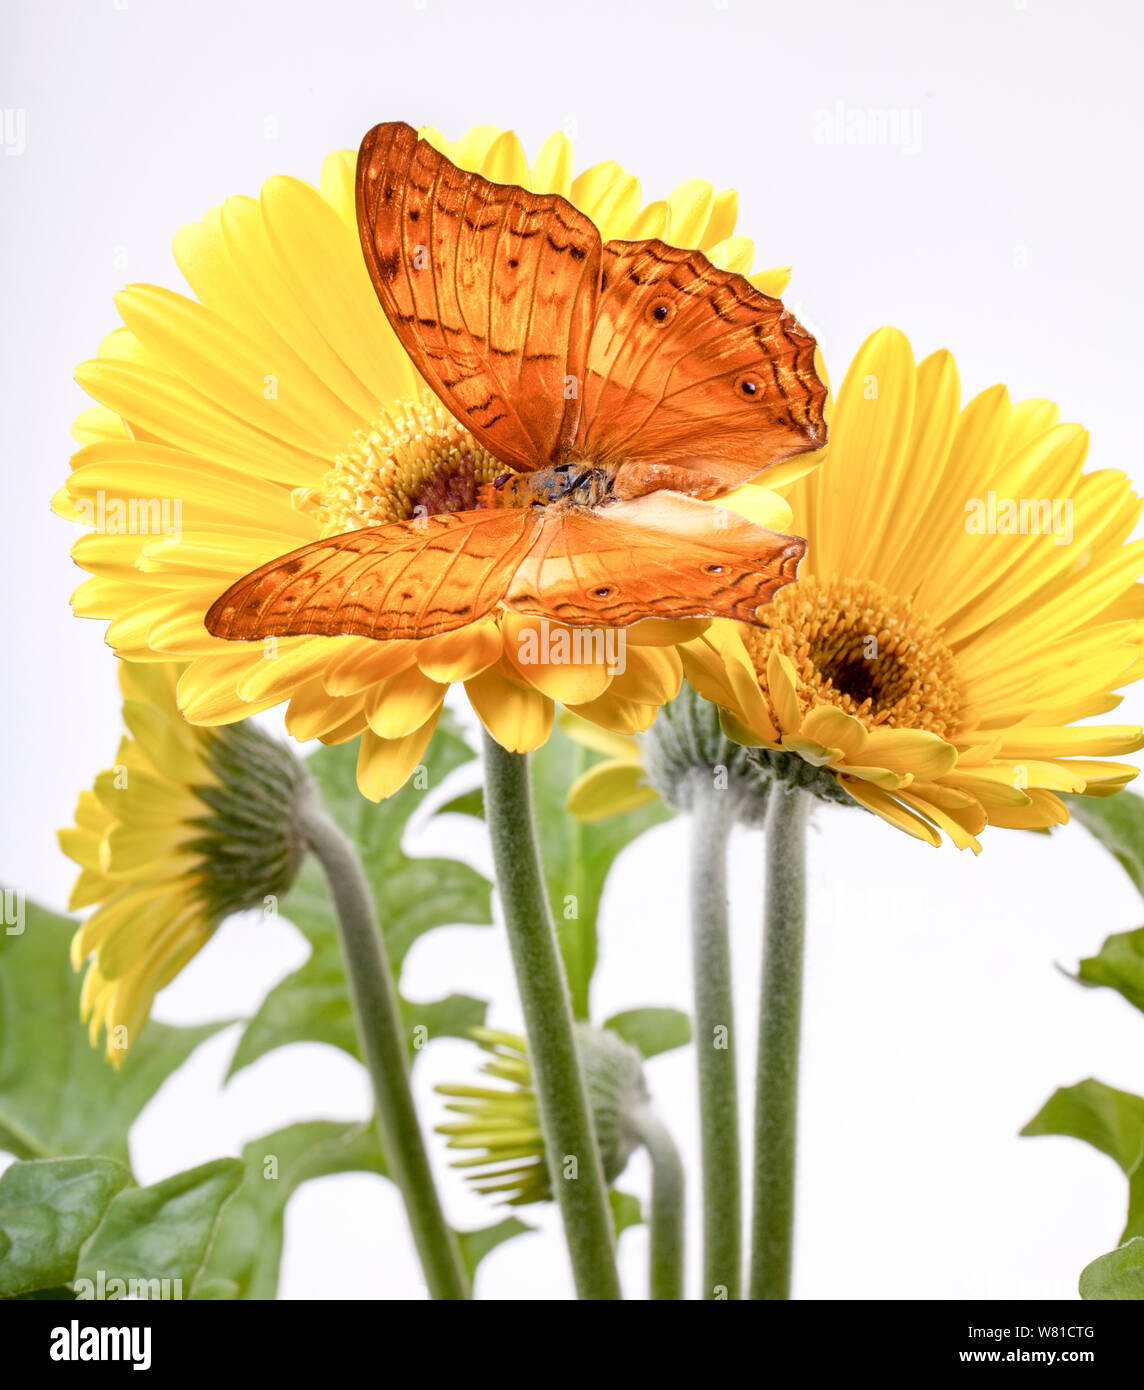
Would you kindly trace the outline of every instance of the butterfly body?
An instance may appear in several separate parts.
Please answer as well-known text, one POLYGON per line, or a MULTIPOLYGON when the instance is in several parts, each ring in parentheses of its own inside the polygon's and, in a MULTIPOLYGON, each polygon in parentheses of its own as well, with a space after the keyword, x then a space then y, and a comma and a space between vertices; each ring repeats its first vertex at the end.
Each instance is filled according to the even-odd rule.
POLYGON ((453 630, 501 608, 579 625, 625 626, 649 617, 725 616, 753 623, 776 589, 794 579, 806 543, 774 533, 708 502, 757 476, 768 464, 825 443, 824 387, 815 370, 815 341, 782 306, 740 276, 714 267, 702 252, 671 247, 660 240, 603 242, 593 223, 564 198, 493 182, 458 168, 406 124, 376 126, 363 140, 357 168, 357 215, 366 267, 392 329, 440 400, 506 471, 481 490, 475 507, 327 537, 264 566, 230 587, 206 614, 209 632, 233 640, 304 634, 421 638, 453 630))
POLYGON ((492 483, 491 506, 598 506, 610 500, 613 494, 614 470, 597 467, 586 459, 571 459, 566 462, 527 473, 502 475, 492 483))

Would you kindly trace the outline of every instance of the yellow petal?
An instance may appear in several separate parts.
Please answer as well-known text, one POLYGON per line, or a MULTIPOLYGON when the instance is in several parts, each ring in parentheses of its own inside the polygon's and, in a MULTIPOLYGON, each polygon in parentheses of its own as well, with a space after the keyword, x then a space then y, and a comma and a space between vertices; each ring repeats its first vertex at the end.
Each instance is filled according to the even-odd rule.
POLYGON ((367 693, 364 709, 365 716, 373 733, 382 739, 391 742, 412 736, 437 714, 449 686, 429 679, 415 665, 380 682, 367 693))
MULTIPOLYGON (((677 697, 682 684, 683 668, 678 649, 671 647, 627 647, 624 667, 614 675, 608 693, 617 699, 641 705, 662 705, 677 697)), ((579 705, 588 701, 568 701, 579 705)))
POLYGON ((623 234, 624 239, 635 240, 657 239, 666 240, 669 233, 670 210, 666 200, 659 200, 645 206, 634 218, 623 234))
POLYGON ((1114 794, 1136 778, 1140 770, 1132 766, 1112 762, 1085 760, 1069 760, 1065 765, 1071 771, 1083 779, 1085 783, 1084 791, 1086 795, 1105 796, 1114 794))
POLYGON ((831 705, 819 705, 809 711, 803 720, 802 728, 805 736, 836 748, 849 762, 861 758, 867 739, 866 730, 860 721, 831 705))
POLYGON ((293 737, 301 741, 317 738, 324 738, 353 720, 355 725, 347 738, 361 732, 366 726, 364 711, 365 696, 361 695, 345 698, 330 696, 321 680, 313 680, 292 695, 285 717, 286 728, 293 737))
POLYGON ((791 660, 774 647, 768 657, 767 686, 771 701, 777 716, 780 728, 785 733, 798 733, 801 723, 801 714, 797 691, 797 674, 791 660))
POLYGON ((498 661, 502 648, 501 634, 496 618, 489 618, 457 630, 419 641, 414 648, 416 661, 423 673, 440 683, 463 682, 498 661))
POLYGON ((698 247, 705 235, 714 206, 714 190, 710 184, 700 178, 690 178, 678 185, 668 196, 670 212, 670 231, 672 244, 682 248, 698 247))
POLYGON ((575 708, 572 712, 604 728, 621 734, 632 735, 644 732, 654 723, 660 708, 659 704, 642 704, 619 698, 610 690, 605 695, 594 701, 575 708))
POLYGON ((836 747, 829 747, 815 740, 796 734, 783 735, 782 744, 783 748, 795 753, 805 761, 817 767, 824 767, 839 761, 842 757, 842 750, 836 747))
POLYGON ((531 174, 524 150, 517 136, 511 131, 504 131, 490 145, 482 161, 480 172, 494 182, 531 189, 531 174))
POLYGON ((1117 756, 1137 751, 1144 746, 1144 735, 1139 725, 1038 728, 1021 727, 1006 730, 998 735, 1000 741, 995 756, 1011 759, 1057 754, 1061 756, 1105 755, 1117 756))
POLYGON ((378 737, 369 728, 362 734, 357 767, 357 780, 359 789, 369 800, 380 801, 392 795, 402 787, 418 766, 434 732, 441 711, 439 706, 429 720, 420 728, 401 738, 390 740, 378 737))
POLYGON ((757 525, 781 533, 788 533, 794 522, 792 509, 786 500, 770 489, 768 472, 768 486, 746 484, 719 497, 714 505, 727 509, 745 517, 757 525))
POLYGON ((531 188, 539 192, 552 192, 568 198, 571 192, 573 151, 571 140, 564 132, 555 132, 546 139, 533 163, 531 188))
POLYGON ((718 268, 745 276, 750 269, 754 256, 754 243, 748 236, 737 234, 728 237, 711 246, 707 254, 712 264, 718 268))
POLYGON ((339 150, 329 154, 323 162, 319 183, 319 190, 322 196, 334 209, 345 224, 355 229, 357 225, 355 188, 357 153, 352 150, 339 150))
POLYGON ((640 748, 638 742, 629 736, 613 733, 585 720, 565 709, 557 716, 562 733, 588 748, 604 755, 614 761, 625 762, 640 765, 640 748))
POLYGON ((637 808, 655 801, 658 794, 646 782, 642 768, 625 763, 605 762, 590 769, 573 784, 568 797, 567 810, 581 820, 590 822, 637 808))
POLYGON ((628 646, 672 646, 691 641, 700 636, 710 627, 711 620, 706 618, 686 619, 662 619, 650 618, 635 623, 625 629, 628 646))
POLYGON ((506 749, 515 752, 532 752, 546 741, 552 728, 554 709, 552 701, 535 689, 510 680, 499 666, 491 667, 465 683, 465 689, 474 710, 492 737, 506 749))
MULTIPOLYGON (((735 189, 725 189, 716 194, 713 198, 704 235, 699 244, 700 249, 708 252, 733 237, 738 215, 738 195, 735 189)), ((750 267, 749 259, 746 266, 740 273, 746 274, 750 267)))
POLYGON ((751 274, 748 278, 751 284, 762 293, 773 298, 781 298, 789 284, 791 273, 791 267, 787 266, 769 269, 751 274))
POLYGON ((619 630, 598 628, 569 628, 544 618, 506 612, 501 621, 504 658, 516 679, 533 686, 551 699, 566 704, 581 704, 596 698, 609 687, 617 669, 627 661, 626 638, 619 630))
POLYGON ((947 834, 958 849, 970 848, 975 856, 981 852, 980 842, 954 818, 945 811, 920 795, 914 795, 911 789, 897 793, 901 802, 911 807, 947 834))
POLYGON ((244 650, 233 654, 197 658, 190 663, 180 679, 178 689, 178 706, 184 717, 192 723, 209 726, 225 724, 250 716, 277 703, 276 699, 250 704, 237 696, 236 683, 260 656, 244 650))
POLYGON ((935 735, 921 730, 889 728, 878 728, 869 731, 861 754, 863 761, 926 781, 940 779, 957 765, 958 757, 956 748, 935 735))
POLYGON ((939 848, 942 839, 935 827, 906 807, 894 798, 876 786, 842 777, 841 782, 851 796, 890 824, 917 839, 939 848))

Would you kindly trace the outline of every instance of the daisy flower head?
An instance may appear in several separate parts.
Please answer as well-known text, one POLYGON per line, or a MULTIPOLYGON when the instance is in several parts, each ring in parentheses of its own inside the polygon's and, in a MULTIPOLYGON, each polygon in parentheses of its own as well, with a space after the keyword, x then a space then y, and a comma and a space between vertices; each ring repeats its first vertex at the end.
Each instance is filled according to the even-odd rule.
POLYGON ((154 997, 197 953, 229 914, 274 903, 290 887, 306 847, 293 815, 307 775, 286 746, 247 723, 221 729, 197 728, 184 722, 176 708, 177 665, 119 663, 126 729, 114 761, 78 799, 74 825, 59 831, 60 848, 81 868, 68 902, 71 909, 95 908, 72 937, 72 967, 85 970, 80 1009, 94 1047, 105 1031, 107 1058, 118 1068, 148 1017, 154 997))
POLYGON ((1136 769, 1111 760, 1144 746, 1139 726, 1078 723, 1116 708, 1119 688, 1144 675, 1144 541, 1128 541, 1141 507, 1121 470, 1084 471, 1088 436, 1045 399, 1013 403, 1002 385, 987 389, 962 408, 956 364, 949 352, 936 352, 917 364, 904 335, 887 327, 874 333, 860 349, 838 393, 818 468, 795 483, 788 496, 809 550, 796 582, 777 592, 765 628, 718 621, 683 650, 690 684, 722 709, 724 730, 780 776, 845 794, 908 834, 937 846, 943 835, 977 853, 985 825, 1042 830, 1069 819, 1061 794, 1111 795, 1136 775, 1136 769))
MULTIPOLYGON (((88 527, 71 552, 89 577, 73 597, 76 614, 108 621, 107 641, 125 660, 182 663, 177 705, 192 724, 218 728, 285 702, 286 728, 297 738, 339 743, 359 738, 358 782, 363 794, 378 800, 398 789, 421 761, 451 684, 460 683, 479 718, 502 746, 523 753, 546 741, 557 701, 621 733, 646 728, 682 683, 679 644, 705 631, 706 619, 648 620, 626 629, 626 661, 605 660, 598 643, 566 643, 569 659, 536 662, 529 653, 560 625, 503 610, 434 637, 378 641, 348 634, 227 641, 208 633, 203 620, 217 600, 244 576, 322 538, 442 510, 460 510, 473 488, 494 479, 500 467, 424 384, 381 309, 363 260, 355 213, 353 151, 328 156, 318 188, 292 177, 270 178, 256 198, 234 196, 176 235, 173 252, 191 295, 148 284, 129 285, 116 298, 122 320, 76 377, 97 404, 78 417, 71 475, 53 503, 58 513, 88 527)), ((420 132, 458 166, 497 181, 566 196, 594 221, 603 237, 664 238, 677 247, 699 247, 716 267, 746 274, 754 257, 751 241, 735 231, 736 195, 691 178, 661 201, 644 204, 638 181, 610 160, 573 176, 571 143, 560 133, 549 138, 530 165, 515 134, 480 126, 452 145, 433 129, 420 132)), ((781 532, 791 520, 788 506, 773 493, 750 484, 725 500, 755 522, 781 532)), ((781 294, 788 274, 776 269, 752 276, 756 289, 781 294)))
MULTIPOLYGON (((456 1156, 452 1165, 465 1170, 476 1191, 513 1206, 552 1200, 553 1194, 527 1044, 523 1036, 483 1028, 471 1030, 472 1039, 489 1055, 482 1068, 484 1076, 501 1085, 441 1084, 435 1090, 447 1099, 446 1108, 459 1117, 436 1126, 456 1156)), ((582 1064, 606 1182, 614 1182, 641 1141, 640 1118, 650 1103, 639 1052, 615 1033, 580 1022, 576 1027, 576 1045, 582 1064)))

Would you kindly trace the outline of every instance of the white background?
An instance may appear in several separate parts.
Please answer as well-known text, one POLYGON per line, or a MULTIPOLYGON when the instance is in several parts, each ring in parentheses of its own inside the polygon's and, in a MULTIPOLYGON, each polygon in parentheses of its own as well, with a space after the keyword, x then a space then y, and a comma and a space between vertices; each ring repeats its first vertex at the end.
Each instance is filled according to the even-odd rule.
MULTIPOLYGON (((71 533, 47 508, 66 471, 70 420, 85 402, 70 373, 115 322, 110 296, 127 279, 180 285, 168 248, 173 231, 231 193, 252 193, 276 171, 316 179, 323 158, 384 118, 434 123, 453 136, 481 121, 516 128, 531 155, 554 127, 575 128, 578 167, 613 157, 641 176, 649 200, 692 174, 741 189, 741 229, 756 238, 757 265, 794 264, 789 300, 815 325, 835 379, 867 332, 887 321, 907 331, 919 355, 944 345, 957 354, 967 395, 1001 379, 1018 395, 1048 394, 1093 431, 1093 462, 1140 474, 1140 10, 1126 1, 752 4, 746 0, 514 5, 487 0, 160 3, 156 0, 4 0, 0 107, 26 111, 26 152, 0 158, 5 602, 3 876, 54 907, 64 905, 71 873, 53 841, 79 790, 112 755, 120 726, 113 666, 98 625, 69 617, 71 533), (817 144, 814 119, 837 104, 921 111, 920 150, 817 144)), ((1144 1092, 1144 1021, 1109 991, 1084 991, 1057 972, 1141 918, 1137 894, 1079 827, 1046 838, 989 832, 981 859, 917 846, 867 816, 830 809, 819 815, 814 837, 796 1292, 803 1298, 1070 1297, 1081 1265, 1114 1244, 1125 1214, 1125 1183, 1109 1161, 1073 1141, 1015 1137, 1052 1089, 1088 1076, 1144 1092)), ((364 1116, 367 1090, 356 1063, 316 1045, 280 1050, 219 1091, 234 1030, 206 1045, 145 1112, 132 1139, 139 1178, 152 1181, 296 1118, 364 1116)), ((290 1205, 282 1289, 286 1297, 418 1297, 419 1279, 393 1188, 357 1175, 313 1182, 290 1205)), ((684 824, 654 831, 623 858, 605 899, 597 1015, 647 1002, 688 1004, 684 824)), ((291 926, 233 921, 161 1000, 156 1015, 179 1022, 246 1012, 305 952, 291 926)), ((421 940, 410 958, 404 987, 422 999, 457 988, 490 995, 498 1024, 518 1023, 504 944, 497 930, 448 929, 421 940)), ((570 1286, 551 1218, 542 1233, 507 1245, 481 1268, 484 1297, 567 1297, 570 1286)), ((750 1054, 760 895, 759 840, 743 833, 734 844, 735 955, 744 1056, 750 1054)), ((650 1064, 651 1084, 697 1175, 692 1058, 681 1052, 650 1064)), ((469 1075, 474 1050, 443 1041, 419 1063, 418 1091, 433 1114, 432 1081, 469 1075)), ((467 1227, 492 1218, 450 1175, 444 1182, 450 1216, 467 1227)), ((642 1296, 645 1236, 633 1231, 621 1243, 626 1286, 642 1296)), ((1144 717, 1144 698, 1131 692, 1116 719, 1144 717)), ((641 1190, 646 1174, 634 1161, 625 1185, 641 1190)), ((409 847, 447 847, 441 831, 409 847)))

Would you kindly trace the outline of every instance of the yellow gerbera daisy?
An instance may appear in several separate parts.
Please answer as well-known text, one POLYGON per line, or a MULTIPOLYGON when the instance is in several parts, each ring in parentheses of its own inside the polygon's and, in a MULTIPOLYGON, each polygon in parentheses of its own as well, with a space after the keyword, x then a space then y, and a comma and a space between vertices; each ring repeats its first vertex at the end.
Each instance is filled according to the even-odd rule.
MULTIPOLYGON (((116 299, 125 326, 110 334, 76 377, 99 404, 78 418, 72 474, 53 504, 61 515, 93 527, 74 547, 73 556, 92 576, 73 597, 76 614, 110 620, 108 642, 127 660, 187 662, 178 687, 178 706, 193 723, 218 727, 288 700, 286 726, 295 737, 337 743, 362 735, 358 768, 360 790, 375 800, 390 794, 412 773, 431 737, 450 683, 462 681, 476 713, 499 743, 514 751, 529 751, 547 739, 556 700, 603 725, 626 731, 645 728, 683 679, 676 644, 703 631, 707 623, 648 621, 628 629, 625 669, 599 660, 530 664, 521 660, 523 630, 540 620, 505 613, 420 642, 302 636, 256 643, 230 643, 207 634, 203 616, 221 594, 250 571, 324 535, 409 517, 426 486, 447 480, 463 453, 485 457, 473 439, 425 387, 386 321, 363 263, 354 216, 354 152, 338 151, 325 160, 319 188, 293 178, 273 177, 256 199, 235 196, 177 235, 173 253, 195 299, 152 285, 130 285, 116 299)), ((735 232, 736 195, 691 178, 661 201, 642 206, 639 182, 611 161, 572 176, 571 142, 560 133, 549 138, 530 167, 515 134, 480 126, 452 145, 431 129, 422 132, 456 163, 498 181, 566 195, 596 222, 604 238, 656 236, 704 251, 716 266, 746 274, 754 256, 751 241, 735 232)), ((790 523, 789 509, 769 491, 747 486, 723 501, 776 531, 790 523)), ((755 286, 774 296, 786 287, 785 269, 753 275, 755 286)))
MULTIPOLYGON (((447 1137, 449 1149, 465 1154, 453 1160, 453 1166, 464 1169, 479 1193, 496 1196, 510 1206, 552 1200, 552 1191, 526 1039, 519 1035, 485 1028, 471 1030, 471 1036, 490 1057, 481 1069, 486 1076, 508 1083, 505 1088, 482 1085, 441 1084, 435 1090, 450 1100, 446 1108, 463 1118, 437 1125, 437 1132, 447 1137)), ((584 1071, 606 1181, 611 1185, 642 1140, 643 1115, 650 1103, 639 1052, 614 1033, 578 1023, 576 1041, 584 1071)))
POLYGON ((174 702, 181 666, 119 663, 124 722, 131 734, 122 739, 115 761, 78 800, 74 825, 59 832, 60 847, 81 868, 68 905, 74 910, 97 906, 73 937, 71 955, 76 971, 88 963, 81 996, 81 1017, 88 1022, 93 1047, 106 1029, 106 1055, 118 1068, 146 1020, 155 996, 199 950, 226 916, 285 893, 293 879, 305 846, 291 824, 294 795, 306 776, 287 748, 247 723, 222 730, 194 728, 181 718, 174 702))
POLYGON ((905 832, 936 845, 944 832, 960 847, 979 849, 975 836, 987 825, 1042 829, 1069 819, 1058 793, 1113 794, 1136 774, 1136 769, 1101 759, 1134 751, 1144 744, 1139 726, 1069 726, 1117 706, 1114 690, 1144 674, 1144 540, 1126 544, 1141 507, 1121 470, 1083 473, 1088 438, 1081 426, 1059 423, 1057 407, 1041 399, 1012 404, 1004 387, 991 387, 960 410, 957 367, 949 352, 937 352, 915 366, 908 340, 897 330, 881 329, 864 344, 841 385, 818 470, 797 482, 788 497, 810 548, 797 582, 778 592, 765 629, 718 621, 683 650, 688 680, 723 709, 728 736, 822 770, 853 798, 905 832))

